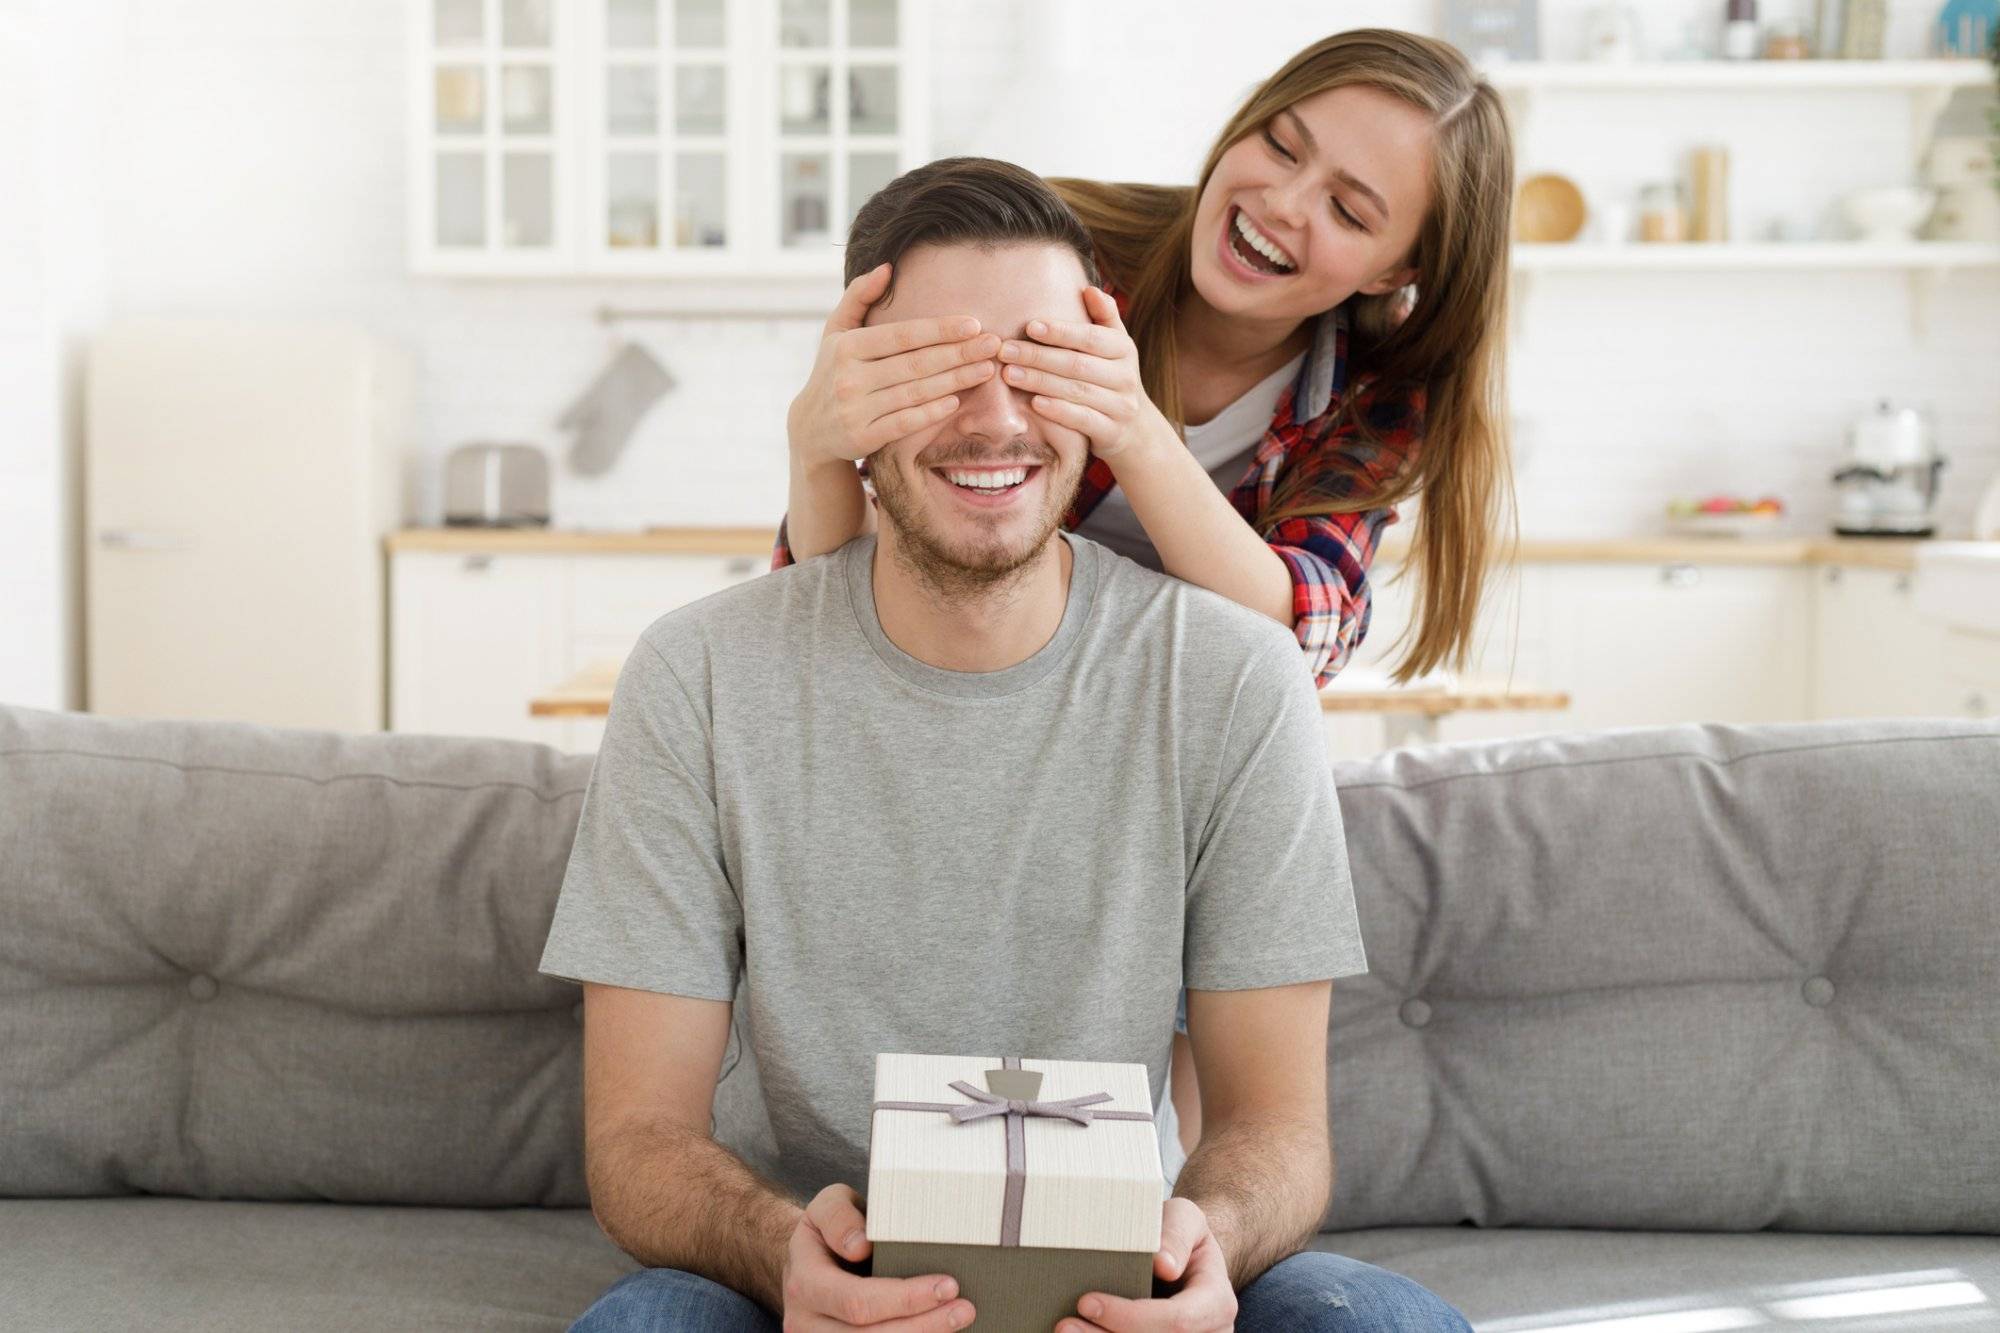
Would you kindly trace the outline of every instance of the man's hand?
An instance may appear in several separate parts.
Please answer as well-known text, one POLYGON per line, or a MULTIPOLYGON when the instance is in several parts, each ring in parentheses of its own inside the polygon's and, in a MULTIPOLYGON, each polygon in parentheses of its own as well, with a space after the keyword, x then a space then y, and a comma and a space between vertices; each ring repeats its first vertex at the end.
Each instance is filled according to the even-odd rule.
POLYGON ((1131 1300, 1092 1291, 1080 1299, 1078 1309, 1083 1319, 1066 1319, 1057 1326, 1057 1333, 1147 1333, 1156 1330, 1184 1333, 1226 1333, 1233 1329, 1238 1307, 1224 1256, 1201 1208, 1191 1200, 1177 1195, 1163 1203, 1161 1251, 1155 1256, 1154 1273, 1168 1283, 1185 1277, 1179 1290, 1166 1298, 1131 1300))
POLYGON ((944 1275, 896 1279, 859 1276, 838 1261, 861 1262, 871 1253, 858 1193, 845 1184, 832 1184, 821 1190, 808 1205, 790 1239, 782 1275, 783 1327, 787 1333, 811 1333, 855 1327, 875 1327, 887 1333, 940 1333, 970 1325, 974 1312, 971 1302, 957 1298, 957 1281, 944 1275))

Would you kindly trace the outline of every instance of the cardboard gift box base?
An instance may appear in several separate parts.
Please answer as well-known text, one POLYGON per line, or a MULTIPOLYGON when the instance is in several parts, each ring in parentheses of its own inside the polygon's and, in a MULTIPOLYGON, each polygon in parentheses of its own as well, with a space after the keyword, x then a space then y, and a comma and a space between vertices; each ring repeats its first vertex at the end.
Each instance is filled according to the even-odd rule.
POLYGON ((1077 1301, 1092 1290, 1135 1300, 1153 1296, 1153 1252, 1143 1252, 881 1241, 873 1244, 873 1276, 910 1277, 947 1273, 958 1282, 960 1296, 971 1302, 977 1312, 973 1328, 984 1333, 1047 1333, 1064 1317, 1077 1317, 1077 1301))
POLYGON ((1136 1301, 1153 1297, 1164 1188, 1146 1065, 1131 1063, 883 1053, 877 1055, 866 1213, 875 1277, 950 1275, 977 1312, 973 1327, 984 1333, 1049 1333, 1092 1290, 1136 1301))

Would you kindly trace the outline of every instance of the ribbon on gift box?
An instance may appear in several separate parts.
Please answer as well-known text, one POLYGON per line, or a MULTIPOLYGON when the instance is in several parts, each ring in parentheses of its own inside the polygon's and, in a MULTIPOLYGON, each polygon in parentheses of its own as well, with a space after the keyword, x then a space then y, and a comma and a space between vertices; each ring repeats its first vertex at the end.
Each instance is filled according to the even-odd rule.
POLYGON ((1022 1070, 1021 1057, 1003 1056, 1005 1071, 1018 1071, 1035 1082, 1010 1086, 992 1077, 1004 1071, 988 1071, 991 1091, 982 1091, 959 1079, 948 1085, 974 1100, 967 1103, 934 1103, 886 1100, 873 1102, 873 1108, 948 1112, 955 1123, 970 1123, 995 1115, 1006 1115, 1006 1179, 1000 1245, 1019 1247, 1022 1206, 1026 1175, 1025 1150, 1025 1119, 1030 1116, 1066 1119, 1086 1127, 1095 1119, 1153 1121, 1152 1112, 1092 1109, 1096 1103, 1112 1100, 1111 1093, 1101 1092, 1053 1101, 1034 1100, 1033 1090, 1039 1087, 1040 1073, 1022 1070), (1001 1095, 1026 1086, 1026 1096, 1001 1095))

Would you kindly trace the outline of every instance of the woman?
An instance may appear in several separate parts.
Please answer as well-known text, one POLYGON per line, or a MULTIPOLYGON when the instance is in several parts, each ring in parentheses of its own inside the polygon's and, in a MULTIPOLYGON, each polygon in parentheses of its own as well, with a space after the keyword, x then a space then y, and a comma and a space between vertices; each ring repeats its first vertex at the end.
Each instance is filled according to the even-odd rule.
MULTIPOLYGON (((1422 494, 1409 560, 1418 577, 1413 646, 1391 676, 1400 684, 1447 661, 1463 668, 1511 481, 1504 418, 1503 346, 1513 164, 1502 100, 1453 46, 1405 31, 1365 29, 1335 34, 1300 52, 1251 94, 1216 139, 1193 188, 1050 179, 1092 234, 1108 293, 1085 290, 1093 325, 1053 325, 1016 344, 982 333, 898 350, 892 323, 861 329, 861 316, 887 285, 888 265, 853 281, 789 418, 793 481, 772 567, 833 550, 874 525, 855 459, 947 420, 958 405, 953 392, 1002 372, 1046 419, 1089 436, 1092 456, 1063 526, 1292 625, 1307 669, 1322 687, 1345 665, 1369 628, 1371 561, 1399 500, 1422 494)), ((1182 996, 1172 1063, 1173 1098, 1190 1152, 1199 1133, 1199 1103, 1182 996)))

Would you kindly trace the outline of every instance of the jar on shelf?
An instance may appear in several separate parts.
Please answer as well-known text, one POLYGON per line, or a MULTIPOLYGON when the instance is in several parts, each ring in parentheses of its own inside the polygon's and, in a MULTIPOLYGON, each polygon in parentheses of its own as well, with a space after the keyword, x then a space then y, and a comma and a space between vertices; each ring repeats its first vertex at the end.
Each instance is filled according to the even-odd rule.
POLYGON ((1778 20, 1772 22, 1766 30, 1763 57, 1772 60, 1800 60, 1809 58, 1810 54, 1805 25, 1801 22, 1793 20, 1778 20))
POLYGON ((1642 190, 1639 204, 1641 241, 1650 243, 1682 242, 1688 239, 1688 220, 1680 186, 1672 181, 1646 185, 1642 190))

